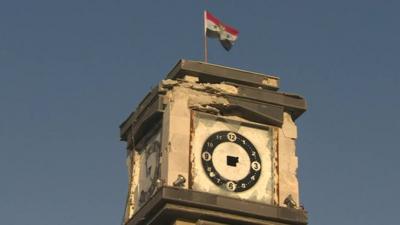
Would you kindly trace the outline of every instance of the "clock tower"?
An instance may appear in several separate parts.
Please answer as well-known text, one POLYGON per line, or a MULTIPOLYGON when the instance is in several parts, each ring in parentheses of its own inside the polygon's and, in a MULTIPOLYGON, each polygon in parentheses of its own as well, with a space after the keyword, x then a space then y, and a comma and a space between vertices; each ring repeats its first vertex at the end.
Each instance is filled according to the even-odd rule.
POLYGON ((129 179, 129 185, 124 220, 125 225, 153 224, 158 225, 192 225, 196 224, 223 225, 231 224, 266 225, 307 225, 307 214, 300 205, 298 180, 296 175, 298 162, 296 155, 295 143, 297 138, 297 128, 294 121, 306 110, 306 101, 300 95, 278 92, 279 78, 272 76, 197 61, 181 60, 166 76, 142 101, 138 106, 120 126, 121 139, 127 143, 127 160, 129 179))

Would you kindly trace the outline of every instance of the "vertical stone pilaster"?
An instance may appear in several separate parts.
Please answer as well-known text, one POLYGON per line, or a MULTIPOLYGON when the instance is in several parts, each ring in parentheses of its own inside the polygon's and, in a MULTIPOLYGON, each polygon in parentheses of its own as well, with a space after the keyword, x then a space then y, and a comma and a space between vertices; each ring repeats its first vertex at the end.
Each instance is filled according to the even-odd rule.
MULTIPOLYGON (((190 128, 190 110, 188 106, 188 95, 184 92, 178 89, 179 90, 173 90, 169 99, 169 103, 165 109, 163 125, 163 144, 162 149, 168 153, 163 155, 162 176, 164 183, 169 186, 173 186, 174 181, 181 175, 185 177, 186 181, 189 179, 189 162, 190 128)), ((186 182, 183 188, 188 188, 188 182, 186 182)))
POLYGON ((296 153, 296 147, 295 143, 297 138, 297 128, 291 117, 289 113, 284 113, 284 120, 282 128, 277 130, 279 130, 278 138, 279 150, 279 206, 285 206, 284 201, 290 194, 299 207, 299 188, 297 176, 298 160, 296 153))

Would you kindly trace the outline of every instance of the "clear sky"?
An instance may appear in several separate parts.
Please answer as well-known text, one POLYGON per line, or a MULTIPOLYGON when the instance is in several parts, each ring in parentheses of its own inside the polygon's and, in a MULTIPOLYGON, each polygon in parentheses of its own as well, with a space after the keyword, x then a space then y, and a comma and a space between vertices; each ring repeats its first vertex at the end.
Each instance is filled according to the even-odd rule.
POLYGON ((281 80, 281 91, 301 94, 307 99, 309 110, 298 119, 299 133, 298 147, 301 199, 309 213, 310 225, 353 225, 398 224, 400 179, 399 153, 400 107, 399 90, 400 18, 400 1, 343 0, 329 1, 314 0, 202 1, 64 0, 0 0, 0 224, 9 225, 32 224, 42 225, 121 224, 127 190, 127 174, 125 166, 125 144, 119 141, 119 125, 147 93, 174 65, 181 58, 201 60, 203 56, 203 31, 202 12, 205 8, 240 31, 238 40, 230 52, 226 52, 216 40, 209 40, 209 62, 279 76, 281 80))

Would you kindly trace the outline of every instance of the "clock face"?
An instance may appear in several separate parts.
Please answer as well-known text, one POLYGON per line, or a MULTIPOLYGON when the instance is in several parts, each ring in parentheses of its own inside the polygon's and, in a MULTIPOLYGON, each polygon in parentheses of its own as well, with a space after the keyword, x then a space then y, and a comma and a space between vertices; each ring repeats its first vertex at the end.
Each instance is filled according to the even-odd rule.
POLYGON ((229 131, 220 131, 209 136, 203 145, 201 153, 201 158, 203 169, 210 180, 216 185, 226 190, 233 192, 242 192, 247 190, 256 184, 261 174, 261 159, 255 147, 248 139, 241 135, 241 134, 229 131))

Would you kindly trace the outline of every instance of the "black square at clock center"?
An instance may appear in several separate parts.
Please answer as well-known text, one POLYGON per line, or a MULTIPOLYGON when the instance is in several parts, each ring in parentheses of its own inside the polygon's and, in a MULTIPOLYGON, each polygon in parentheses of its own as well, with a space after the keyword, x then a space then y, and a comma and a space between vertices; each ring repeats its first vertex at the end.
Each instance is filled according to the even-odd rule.
POLYGON ((227 158, 227 165, 229 166, 236 167, 236 166, 239 161, 239 157, 231 156, 228 155, 227 158))

